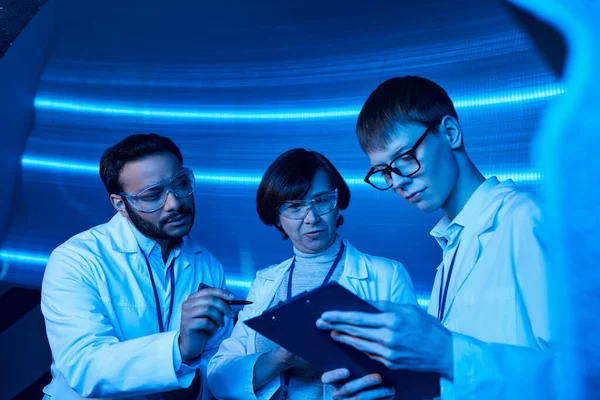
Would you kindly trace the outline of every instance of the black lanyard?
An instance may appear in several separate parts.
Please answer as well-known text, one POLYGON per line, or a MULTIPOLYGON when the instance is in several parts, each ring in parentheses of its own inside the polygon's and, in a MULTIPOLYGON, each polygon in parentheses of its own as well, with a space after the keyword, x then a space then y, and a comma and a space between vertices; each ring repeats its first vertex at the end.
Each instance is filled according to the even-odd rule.
POLYGON ((155 300, 155 304, 158 318, 158 324, 159 332, 162 333, 166 331, 169 327, 173 309, 175 289, 174 268, 174 262, 175 258, 172 259, 170 264, 169 269, 171 284, 170 303, 169 308, 169 312, 166 326, 166 330, 163 323, 163 319, 162 314, 160 303, 151 267, 148 259, 144 253, 140 248, 148 269, 153 290, 155 300))
POLYGON ((447 296, 449 285, 450 280, 453 270, 454 263, 459 249, 460 241, 456 247, 452 260, 449 267, 448 275, 446 279, 445 288, 443 284, 444 278, 444 268, 443 266, 441 280, 438 307, 438 318, 441 323, 442 319, 443 321, 446 304, 447 296), (443 290, 443 298, 442 295, 442 288, 443 290))
MULTIPOLYGON (((329 282, 335 270, 341 259, 345 249, 344 243, 342 241, 340 249, 337 255, 324 280, 320 286, 322 286, 329 282)), ((287 289, 287 299, 289 300, 292 296, 292 284, 293 274, 295 267, 296 256, 294 258, 291 265, 289 271, 289 275, 287 289)), ((284 386, 282 391, 282 395, 284 399, 288 399, 288 392, 291 379, 291 374, 289 369, 285 371, 284 378, 284 386)))

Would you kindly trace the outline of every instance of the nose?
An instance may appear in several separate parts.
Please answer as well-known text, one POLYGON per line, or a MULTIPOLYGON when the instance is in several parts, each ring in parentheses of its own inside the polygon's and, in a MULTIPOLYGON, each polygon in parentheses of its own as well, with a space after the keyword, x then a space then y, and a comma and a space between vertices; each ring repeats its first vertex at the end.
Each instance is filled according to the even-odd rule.
POLYGON ((308 211, 304 219, 304 222, 309 224, 313 224, 317 222, 321 219, 320 215, 313 210, 312 207, 308 207, 308 211))
POLYGON ((392 187, 394 190, 401 189, 409 183, 412 179, 409 177, 404 177, 395 173, 391 173, 392 183, 392 187))
POLYGON ((175 196, 170 190, 167 194, 167 196, 163 209, 168 212, 169 211, 176 211, 180 209, 181 203, 180 199, 175 196))

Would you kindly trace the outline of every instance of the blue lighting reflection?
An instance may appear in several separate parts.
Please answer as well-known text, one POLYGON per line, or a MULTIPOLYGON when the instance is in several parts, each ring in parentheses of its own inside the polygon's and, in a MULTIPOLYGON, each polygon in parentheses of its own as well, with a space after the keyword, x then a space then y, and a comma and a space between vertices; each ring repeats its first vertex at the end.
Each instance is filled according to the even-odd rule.
MULTIPOLYGON (((50 256, 36 253, 21 252, 8 250, 0 250, 0 258, 3 262, 3 269, 7 268, 9 262, 30 264, 32 265, 45 266, 50 256)), ((235 278, 226 279, 227 286, 231 289, 242 290, 245 294, 249 290, 252 280, 235 278)), ((429 303, 429 293, 417 293, 417 300, 420 306, 427 308, 429 303)))
POLYGON ((7 250, 0 250, 0 259, 7 262, 15 262, 32 264, 45 266, 48 260, 48 256, 40 254, 32 253, 23 253, 7 250))
MULTIPOLYGON (((370 164, 357 143, 354 132, 357 115, 365 99, 376 85, 393 76, 421 75, 440 83, 453 99, 465 131, 469 155, 485 176, 496 176, 501 180, 512 179, 521 187, 537 195, 542 177, 532 164, 529 148, 544 106, 560 97, 565 88, 545 65, 528 36, 497 2, 478 2, 476 7, 433 1, 430 7, 397 8, 397 2, 351 2, 340 8, 319 3, 317 16, 312 5, 238 2, 237 6, 191 2, 184 13, 151 1, 140 7, 130 2, 107 2, 119 6, 119 14, 105 5, 91 9, 88 3, 67 0, 55 21, 52 44, 32 100, 35 115, 20 162, 21 177, 3 244, 1 262, 10 267, 2 277, 7 282, 34 287, 40 283, 48 253, 73 235, 108 221, 114 213, 98 175, 98 164, 103 150, 132 133, 155 132, 172 138, 185 154, 186 165, 194 169, 199 188, 197 199, 199 211, 191 234, 220 260, 235 292, 244 293, 256 271, 290 257, 290 246, 276 230, 261 223, 256 214, 256 189, 267 166, 283 151, 297 147, 311 148, 329 157, 352 189, 352 199, 341 234, 363 252, 403 262, 419 293, 430 289, 441 250, 429 234, 440 213, 424 215, 392 194, 376 191, 363 181, 370 164), (206 16, 198 25, 197 15, 206 16), (165 26, 157 32, 156 22, 165 26)), ((418 297, 422 305, 429 299, 418 297)))
MULTIPOLYGON (((144 117, 178 119, 206 121, 250 122, 334 119, 343 118, 356 118, 360 110, 359 107, 341 107, 325 109, 291 109, 269 110, 248 110, 241 107, 236 111, 218 110, 178 109, 161 106, 148 108, 136 107, 124 104, 73 100, 67 100, 55 98, 37 97, 35 101, 35 108, 67 112, 97 114, 104 114, 127 117, 144 117)), ((564 89, 560 85, 556 84, 547 86, 503 92, 491 95, 481 96, 474 96, 465 98, 457 97, 454 103, 456 108, 464 108, 502 105, 547 99, 564 93, 564 89)))
MULTIPOLYGON (((2 250, 0 253, 0 259, 5 263, 13 262, 20 263, 25 263, 35 265, 40 265, 45 266, 48 260, 49 256, 35 253, 30 253, 7 250, 2 250)), ((235 278, 226 279, 227 286, 232 289, 240 290, 246 292, 249 290, 252 280, 235 278)), ((418 304, 425 308, 429 305, 429 295, 426 293, 417 293, 418 304)))
MULTIPOLYGON (((7 268, 9 263, 19 263, 40 266, 46 266, 50 255, 46 255, 37 253, 21 252, 9 250, 0 250, 0 258, 3 262, 3 269, 7 268)), ((228 279, 226 280, 228 287, 246 291, 250 288, 251 280, 235 279, 228 279)))
MULTIPOLYGON (((23 156, 22 163, 23 168, 63 171, 72 173, 97 174, 99 166, 87 163, 72 162, 23 156)), ((209 184, 240 185, 257 186, 260 182, 262 176, 258 173, 254 174, 242 173, 231 173, 227 174, 219 173, 212 173, 208 174, 195 172, 195 177, 198 182, 209 184)), ((516 182, 532 184, 539 181, 542 177, 539 173, 532 171, 516 171, 508 173, 499 172, 491 173, 483 173, 487 176, 496 176, 500 180, 512 179, 516 182)), ((364 174, 352 174, 343 176, 348 185, 354 187, 363 187, 367 186, 364 180, 364 174)))
POLYGON ((37 97, 34 105, 38 109, 46 109, 69 112, 97 114, 107 114, 115 116, 134 117, 145 117, 210 121, 247 122, 305 120, 311 120, 341 118, 356 117, 360 111, 356 108, 313 109, 297 110, 289 110, 265 111, 260 110, 244 111, 207 111, 171 109, 162 107, 150 108, 140 108, 112 103, 103 104, 99 103, 57 100, 37 97))

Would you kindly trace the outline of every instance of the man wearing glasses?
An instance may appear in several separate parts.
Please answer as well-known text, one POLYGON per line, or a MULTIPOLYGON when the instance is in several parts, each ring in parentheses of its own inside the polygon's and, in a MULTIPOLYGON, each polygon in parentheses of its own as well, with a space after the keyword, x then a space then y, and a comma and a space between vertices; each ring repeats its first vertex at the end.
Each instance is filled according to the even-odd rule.
MULTIPOLYGON (((547 398, 547 380, 554 365, 552 352, 548 351, 553 340, 549 323, 546 258, 539 236, 539 209, 529 196, 517 189, 511 180, 501 182, 495 177, 485 179, 470 159, 464 147, 463 134, 454 106, 444 89, 428 79, 409 76, 385 81, 370 96, 362 108, 357 125, 357 136, 372 165, 364 180, 377 190, 391 190, 427 214, 441 208, 446 214, 430 233, 442 247, 443 257, 434 282, 428 313, 416 306, 380 303, 381 315, 350 312, 323 313, 316 326, 330 331, 333 338, 367 353, 390 368, 438 372, 441 376, 442 399, 547 398)), ((382 398, 379 376, 374 375, 347 381, 349 372, 342 369, 324 373, 322 380, 337 385, 334 398, 382 398)))
POLYGON ((117 213, 109 222, 76 235, 53 251, 44 274, 41 304, 53 357, 52 372, 53 380, 44 390, 47 398, 63 399, 124 397, 128 398, 211 399, 205 379, 207 364, 223 339, 229 336, 232 326, 229 302, 234 297, 226 288, 222 266, 216 258, 188 236, 195 218, 194 187, 195 181, 193 171, 184 167, 180 150, 170 139, 154 134, 129 136, 105 151, 100 162, 100 175, 117 213))

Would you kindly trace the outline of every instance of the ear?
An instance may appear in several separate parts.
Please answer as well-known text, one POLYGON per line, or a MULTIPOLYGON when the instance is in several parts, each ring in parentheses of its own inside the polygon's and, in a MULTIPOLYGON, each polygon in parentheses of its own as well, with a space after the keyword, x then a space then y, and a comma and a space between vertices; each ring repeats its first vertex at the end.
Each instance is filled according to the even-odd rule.
POLYGON ((460 149, 463 145, 463 138, 462 129, 456 118, 446 115, 442 120, 440 127, 440 133, 444 134, 450 145, 452 150, 456 150, 460 149))
POLYGON ((110 196, 110 200, 113 206, 116 210, 118 212, 125 218, 129 218, 127 209, 125 206, 124 199, 120 196, 115 194, 111 194, 110 196))

